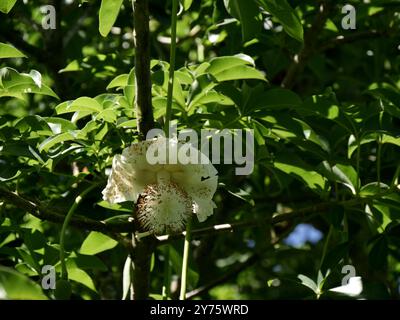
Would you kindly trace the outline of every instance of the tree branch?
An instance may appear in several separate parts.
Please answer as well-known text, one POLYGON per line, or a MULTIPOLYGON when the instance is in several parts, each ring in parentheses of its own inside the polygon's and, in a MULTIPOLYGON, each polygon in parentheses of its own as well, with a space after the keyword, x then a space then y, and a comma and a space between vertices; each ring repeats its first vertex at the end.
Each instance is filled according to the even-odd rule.
MULTIPOLYGON (((326 210, 334 204, 349 205, 358 203, 353 198, 352 200, 344 201, 339 203, 335 202, 326 202, 317 204, 287 213, 280 214, 261 219, 232 223, 221 224, 203 228, 192 230, 192 238, 198 238, 212 234, 216 234, 229 232, 233 232, 240 229, 245 228, 259 227, 268 224, 273 225, 292 220, 299 219, 309 218, 315 214, 326 210)), ((157 238, 159 246, 176 239, 185 238, 185 231, 183 232, 174 234, 158 236, 157 238)))
MULTIPOLYGON (((58 223, 63 223, 66 215, 53 208, 47 208, 41 204, 38 204, 26 199, 19 195, 4 188, 0 188, 0 199, 25 211, 40 219, 58 223)), ((119 234, 121 232, 128 232, 133 230, 133 223, 129 223, 125 222, 121 223, 115 223, 103 221, 99 221, 77 215, 76 215, 70 220, 70 225, 82 229, 101 232, 113 238, 126 246, 127 242, 130 243, 129 239, 124 237, 119 234)))
POLYGON ((149 14, 148 0, 133 0, 134 18, 134 29, 135 51, 135 105, 138 129, 141 139, 144 139, 147 133, 154 125, 154 120, 151 97, 150 59, 149 14))
POLYGON ((371 31, 368 31, 360 32, 344 36, 342 35, 336 37, 322 44, 320 48, 317 50, 320 52, 326 51, 335 47, 339 45, 351 43, 362 40, 381 37, 382 36, 388 35, 389 33, 385 31, 369 30, 371 31))
MULTIPOLYGON (((151 83, 150 70, 150 43, 149 20, 149 4, 148 0, 132 0, 134 15, 135 64, 135 105, 138 131, 139 133, 139 139, 144 140, 148 131, 154 127, 154 119, 152 105, 151 83)), ((132 240, 132 246, 131 257, 134 269, 132 282, 133 286, 131 298, 137 300, 147 299, 149 294, 150 282, 150 266, 151 256, 155 247, 155 238, 137 239, 133 233, 132 240)))

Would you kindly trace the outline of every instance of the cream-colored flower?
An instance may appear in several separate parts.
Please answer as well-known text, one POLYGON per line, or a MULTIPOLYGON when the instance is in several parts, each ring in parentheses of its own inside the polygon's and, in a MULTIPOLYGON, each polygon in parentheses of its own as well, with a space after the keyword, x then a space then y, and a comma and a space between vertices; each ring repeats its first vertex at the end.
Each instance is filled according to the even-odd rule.
POLYGON ((165 232, 176 232, 182 230, 191 214, 195 214, 200 222, 205 221, 213 212, 215 205, 212 199, 217 187, 217 171, 206 156, 190 145, 179 141, 175 138, 171 139, 161 137, 136 143, 123 150, 122 155, 116 155, 113 160, 112 170, 106 187, 103 191, 103 199, 111 203, 130 201, 136 202, 137 208, 137 218, 144 228, 158 234, 165 232), (163 161, 155 161, 162 159, 164 152, 166 156, 163 161), (181 154, 190 155, 190 160, 181 154))

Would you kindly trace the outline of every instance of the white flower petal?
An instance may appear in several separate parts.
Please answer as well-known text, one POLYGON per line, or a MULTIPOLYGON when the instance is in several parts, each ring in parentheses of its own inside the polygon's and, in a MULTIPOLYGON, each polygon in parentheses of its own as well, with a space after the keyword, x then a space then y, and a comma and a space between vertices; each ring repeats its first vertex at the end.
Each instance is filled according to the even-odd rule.
POLYGON ((103 199, 112 203, 116 203, 125 201, 129 201, 135 199, 135 192, 134 187, 131 182, 134 178, 130 173, 131 171, 128 166, 126 166, 122 160, 120 155, 116 155, 113 160, 113 165, 111 173, 108 179, 107 187, 102 191, 103 199))
MULTIPOLYGON (((147 219, 147 223, 156 224, 155 217, 159 218, 158 225, 166 226, 174 223, 168 220, 172 217, 170 213, 173 202, 176 202, 177 210, 183 210, 182 203, 186 203, 188 197, 191 201, 192 212, 196 214, 200 222, 204 221, 208 216, 212 215, 215 205, 212 199, 217 188, 218 180, 217 171, 206 156, 191 146, 176 139, 168 139, 160 137, 156 139, 136 143, 123 150, 122 154, 114 157, 112 169, 107 186, 103 191, 103 199, 113 203, 128 201, 137 201, 139 196, 150 192, 149 186, 158 192, 173 192, 173 189, 165 187, 165 185, 174 185, 182 192, 177 192, 173 195, 160 195, 170 207, 164 205, 159 206, 147 196, 149 203, 148 207, 144 205, 142 196, 140 204, 150 210, 154 211, 154 215, 147 219), (186 161, 182 162, 178 155, 182 147, 182 154, 190 153, 192 160, 197 159, 199 163, 193 163, 193 161, 186 161), (165 215, 161 214, 162 210, 166 210, 165 215), (166 161, 159 163, 156 159, 166 161), (179 200, 183 193, 185 197, 179 200)), ((160 231, 161 226, 155 228, 160 231)))
POLYGON ((194 198, 193 201, 194 201, 193 206, 193 210, 197 217, 199 221, 200 222, 204 222, 207 218, 213 214, 213 210, 216 206, 214 202, 211 200, 199 198, 194 198))

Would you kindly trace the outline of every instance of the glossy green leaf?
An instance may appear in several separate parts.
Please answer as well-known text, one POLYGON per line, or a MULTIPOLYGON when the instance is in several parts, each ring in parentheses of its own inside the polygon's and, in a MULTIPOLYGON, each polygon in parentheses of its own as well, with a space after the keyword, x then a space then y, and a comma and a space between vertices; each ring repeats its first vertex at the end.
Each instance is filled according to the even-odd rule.
POLYGON ((8 14, 11 10, 15 4, 17 0, 1 0, 0 3, 0 12, 2 12, 6 14, 8 14))
POLYGON ((299 41, 303 42, 303 28, 301 23, 298 17, 293 9, 286 0, 258 0, 262 7, 265 9, 276 18, 277 18, 282 25, 286 33, 295 39, 299 41))
POLYGON ((118 211, 132 213, 131 205, 127 206, 120 203, 116 203, 112 204, 107 201, 103 201, 105 200, 98 202, 97 205, 104 208, 115 211, 118 211))
POLYGON ((128 83, 128 79, 129 75, 127 74, 121 74, 116 77, 110 82, 106 88, 107 90, 112 88, 121 87, 125 87, 128 83))
POLYGON ((234 103, 230 98, 222 94, 215 91, 203 91, 193 99, 190 104, 188 108, 193 108, 199 105, 202 105, 210 103, 215 103, 219 105, 233 105, 234 103))
POLYGON ((4 299, 19 300, 45 300, 49 299, 44 295, 40 286, 40 285, 34 282, 24 275, 14 270, 4 266, 0 266, 0 300, 4 299))
POLYGON ((180 0, 181 4, 182 4, 183 8, 185 11, 189 10, 193 2, 193 0, 180 0))
POLYGON ((76 125, 70 121, 62 118, 54 117, 47 117, 43 118, 51 129, 53 134, 60 134, 60 133, 72 131, 77 129, 76 125))
POLYGON ((350 165, 346 164, 340 164, 330 165, 328 161, 323 161, 318 167, 318 171, 326 177, 331 180, 342 184, 349 188, 353 194, 356 194, 356 189, 358 184, 357 181, 358 179, 356 170, 350 165))
POLYGON ((106 37, 109 33, 115 22, 118 16, 123 0, 102 0, 99 13, 99 28, 100 34, 104 37, 106 37))
POLYGON ((292 154, 285 153, 281 153, 276 156, 273 166, 285 173, 292 175, 297 179, 304 182, 309 188, 319 193, 323 192, 326 188, 326 179, 322 175, 315 171, 308 165, 303 162, 303 161, 292 154))
POLYGON ((243 41, 248 41, 254 38, 261 29, 261 25, 260 12, 258 5, 254 1, 242 0, 224 0, 225 7, 231 16, 232 16, 241 22, 242 37, 243 41))
POLYGON ((56 106, 56 110, 57 114, 61 114, 74 112, 78 111, 82 112, 86 112, 97 113, 102 111, 103 109, 102 107, 95 99, 87 97, 81 97, 73 101, 70 101, 64 102, 56 106))
POLYGON ((356 151, 359 145, 361 146, 362 145, 373 142, 377 143, 380 139, 380 143, 385 144, 392 144, 397 146, 400 147, 400 136, 396 137, 389 134, 376 132, 374 132, 363 135, 360 141, 358 143, 354 135, 349 136, 348 147, 348 158, 350 159, 355 151, 356 151))
POLYGON ((75 135, 71 132, 66 132, 53 136, 52 136, 48 138, 41 143, 39 147, 39 151, 47 151, 57 144, 62 142, 74 140, 76 139, 76 135, 75 135))
POLYGON ((41 76, 39 72, 33 69, 29 74, 24 73, 20 73, 14 69, 5 67, 5 68, 0 69, 0 96, 5 96, 21 98, 23 97, 23 94, 27 94, 32 93, 46 95, 54 97, 59 99, 56 93, 50 88, 41 82, 41 76))
POLYGON ((251 79, 257 79, 266 81, 265 76, 259 71, 251 67, 244 65, 240 65, 235 67, 224 70, 215 75, 216 78, 219 82, 232 80, 251 79))
POLYGON ((79 283, 96 292, 97 292, 93 281, 89 274, 83 270, 76 267, 74 268, 69 268, 68 271, 68 277, 69 279, 79 283))
POLYGON ((219 73, 235 67, 237 66, 250 65, 254 67, 255 65, 254 60, 249 56, 241 54, 233 56, 224 56, 213 58, 209 63, 204 65, 205 67, 204 71, 202 73, 206 72, 211 74, 215 76, 219 73))
POLYGON ((21 133, 26 132, 33 132, 37 134, 38 135, 42 135, 47 136, 52 135, 53 132, 50 127, 45 118, 43 118, 37 115, 33 115, 35 116, 29 116, 25 117, 20 120, 15 124, 15 128, 19 130, 21 133))
POLYGON ((0 43, 0 59, 3 58, 17 58, 26 57, 24 54, 14 47, 10 45, 4 43, 0 43))
POLYGON ((89 234, 82 244, 80 251, 81 254, 92 255, 94 255, 104 251, 109 250, 115 247, 118 243, 118 242, 111 238, 99 232, 94 232, 94 231, 89 233, 89 234))

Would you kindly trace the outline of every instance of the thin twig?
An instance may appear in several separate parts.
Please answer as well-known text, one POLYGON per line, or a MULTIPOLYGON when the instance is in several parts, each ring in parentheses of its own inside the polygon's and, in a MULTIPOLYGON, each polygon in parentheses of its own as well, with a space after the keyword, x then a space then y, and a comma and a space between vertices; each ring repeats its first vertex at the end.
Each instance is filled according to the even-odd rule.
POLYGON ((375 30, 372 30, 368 31, 360 32, 344 36, 340 35, 323 43, 318 49, 319 52, 323 52, 331 49, 336 47, 337 46, 345 44, 351 43, 362 40, 369 40, 373 38, 376 38, 384 36, 390 34, 387 32, 379 31, 375 30))
MULTIPOLYGON (((51 222, 63 224, 66 215, 54 208, 49 208, 41 204, 36 203, 21 196, 4 188, 0 187, 0 199, 4 200, 7 203, 15 206, 25 211, 42 220, 46 220, 51 222)), ((124 232, 128 232, 133 230, 133 224, 129 222, 116 223, 95 220, 82 216, 76 215, 71 218, 70 225, 82 229, 101 232, 117 240, 121 240, 121 236, 117 233, 124 232)))

